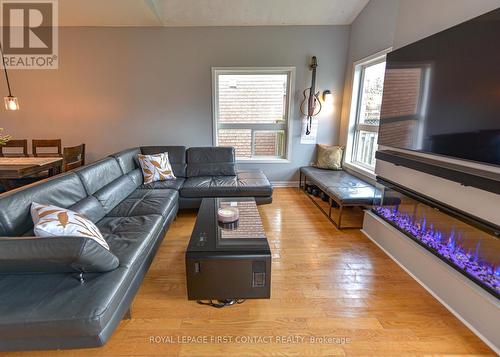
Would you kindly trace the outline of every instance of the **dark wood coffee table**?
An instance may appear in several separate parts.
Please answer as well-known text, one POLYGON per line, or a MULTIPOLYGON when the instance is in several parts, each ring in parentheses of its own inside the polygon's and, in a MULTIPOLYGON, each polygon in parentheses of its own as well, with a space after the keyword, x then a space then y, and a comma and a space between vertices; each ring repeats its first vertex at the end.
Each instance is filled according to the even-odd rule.
POLYGON ((271 274, 271 252, 254 198, 207 198, 203 199, 185 256, 188 300, 209 300, 212 306, 220 307, 238 302, 244 299, 270 298, 271 274), (217 211, 219 207, 230 205, 238 208, 240 217, 237 227, 222 227, 217 220, 217 211))

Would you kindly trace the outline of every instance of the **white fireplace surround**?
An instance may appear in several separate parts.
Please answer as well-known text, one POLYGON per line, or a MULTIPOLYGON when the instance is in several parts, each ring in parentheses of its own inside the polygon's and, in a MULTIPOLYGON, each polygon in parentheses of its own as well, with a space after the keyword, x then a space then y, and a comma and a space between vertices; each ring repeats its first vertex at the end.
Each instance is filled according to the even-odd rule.
MULTIPOLYGON (((472 187, 464 186, 458 183, 435 176, 380 160, 377 160, 376 169, 376 174, 381 177, 397 183, 397 184, 434 199, 471 215, 500 226, 500 216, 498 213, 498 208, 500 201, 500 195, 472 187)), ((500 173, 500 167, 469 162, 450 158, 440 157, 434 155, 407 151, 398 149, 379 146, 379 150, 388 149, 448 162, 479 169, 500 173)))
MULTIPOLYGON (((364 221, 363 230, 364 234, 384 251, 389 256, 471 330, 500 356, 500 301, 469 279, 375 214, 367 210, 364 221)), ((500 215, 498 215, 499 195, 472 187, 468 187, 442 178, 380 160, 377 160, 375 173, 379 176, 414 191, 474 216, 500 226, 500 215)), ((432 158, 499 173, 500 168, 486 165, 421 153, 410 152, 414 155, 432 158)), ((405 150, 389 148, 393 150, 409 153, 405 150)), ((379 150, 388 149, 380 145, 379 150)))

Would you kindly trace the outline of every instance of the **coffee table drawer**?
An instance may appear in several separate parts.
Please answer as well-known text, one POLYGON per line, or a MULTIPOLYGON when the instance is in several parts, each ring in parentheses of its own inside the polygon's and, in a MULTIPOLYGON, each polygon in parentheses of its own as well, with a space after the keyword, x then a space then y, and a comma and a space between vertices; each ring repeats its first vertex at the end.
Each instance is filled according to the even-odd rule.
POLYGON ((249 299, 265 299, 270 298, 271 274, 271 253, 260 254, 243 254, 231 253, 231 255, 203 254, 195 252, 186 255, 186 269, 188 300, 200 300, 249 299))

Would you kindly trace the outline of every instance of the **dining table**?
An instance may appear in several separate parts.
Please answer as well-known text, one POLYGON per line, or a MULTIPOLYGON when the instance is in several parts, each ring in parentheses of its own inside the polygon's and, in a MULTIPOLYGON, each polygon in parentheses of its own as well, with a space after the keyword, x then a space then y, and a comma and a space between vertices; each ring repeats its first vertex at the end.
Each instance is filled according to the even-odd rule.
POLYGON ((56 175, 62 171, 63 157, 0 157, 0 183, 6 191, 18 186, 14 184, 16 180, 28 178, 43 172, 47 171, 49 176, 56 175))

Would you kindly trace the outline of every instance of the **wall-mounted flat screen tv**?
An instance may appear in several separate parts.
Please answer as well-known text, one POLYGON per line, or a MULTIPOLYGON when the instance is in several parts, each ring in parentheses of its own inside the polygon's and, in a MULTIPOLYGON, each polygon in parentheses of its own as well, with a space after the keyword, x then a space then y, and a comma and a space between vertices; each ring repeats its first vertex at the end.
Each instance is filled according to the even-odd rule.
POLYGON ((500 166, 500 8, 493 11, 396 50, 387 55, 387 60, 381 113, 378 144, 386 146, 425 152, 500 166))

